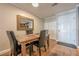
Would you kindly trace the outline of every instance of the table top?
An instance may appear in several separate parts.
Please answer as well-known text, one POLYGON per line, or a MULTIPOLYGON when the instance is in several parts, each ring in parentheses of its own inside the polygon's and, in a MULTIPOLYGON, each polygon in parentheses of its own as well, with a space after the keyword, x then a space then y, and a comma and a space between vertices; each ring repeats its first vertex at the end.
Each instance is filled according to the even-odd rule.
POLYGON ((18 39, 18 42, 22 43, 31 41, 38 40, 39 36, 40 35, 32 34, 28 34, 30 35, 26 35, 18 39))

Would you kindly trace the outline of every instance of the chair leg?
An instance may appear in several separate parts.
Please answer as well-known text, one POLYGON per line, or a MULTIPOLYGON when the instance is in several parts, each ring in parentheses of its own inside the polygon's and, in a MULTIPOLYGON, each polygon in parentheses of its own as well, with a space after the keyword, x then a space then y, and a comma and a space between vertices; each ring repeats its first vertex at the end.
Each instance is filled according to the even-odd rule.
POLYGON ((33 50, 33 45, 31 44, 29 48, 29 54, 31 57, 33 50))
POLYGON ((46 51, 46 46, 44 45, 45 53, 46 51))
POLYGON ((48 49, 49 47, 49 38, 47 41, 48 49))
POLYGON ((12 53, 10 53, 10 56, 12 56, 12 53))
POLYGON ((29 56, 31 56, 31 49, 29 49, 29 56))
POLYGON ((14 50, 13 52, 11 49, 10 56, 15 56, 14 50))
POLYGON ((32 45, 30 45, 29 50, 29 56, 33 55, 32 54, 32 45))
POLYGON ((41 48, 39 46, 39 56, 41 56, 41 48))
POLYGON ((32 48, 32 53, 33 51, 33 44, 31 50, 32 48))

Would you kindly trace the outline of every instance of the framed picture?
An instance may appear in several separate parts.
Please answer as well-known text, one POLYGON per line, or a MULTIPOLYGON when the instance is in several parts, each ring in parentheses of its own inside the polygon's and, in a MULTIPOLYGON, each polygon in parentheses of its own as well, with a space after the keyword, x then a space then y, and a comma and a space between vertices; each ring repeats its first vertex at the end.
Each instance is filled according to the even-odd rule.
POLYGON ((33 30, 34 28, 34 23, 33 19, 28 18, 20 15, 17 15, 17 30, 33 30))

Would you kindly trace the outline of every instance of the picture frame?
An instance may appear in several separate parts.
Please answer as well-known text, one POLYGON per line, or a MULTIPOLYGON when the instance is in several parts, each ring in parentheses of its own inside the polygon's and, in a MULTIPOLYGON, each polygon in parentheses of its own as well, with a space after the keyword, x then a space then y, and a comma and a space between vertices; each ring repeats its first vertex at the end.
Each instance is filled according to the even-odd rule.
POLYGON ((34 20, 30 18, 25 17, 20 15, 17 15, 17 30, 33 30, 34 28, 34 20))

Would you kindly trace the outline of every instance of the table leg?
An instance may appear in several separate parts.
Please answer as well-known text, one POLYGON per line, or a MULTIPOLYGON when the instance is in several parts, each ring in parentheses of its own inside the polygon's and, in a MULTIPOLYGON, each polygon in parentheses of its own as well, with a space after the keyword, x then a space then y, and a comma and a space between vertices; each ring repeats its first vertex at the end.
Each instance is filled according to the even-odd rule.
POLYGON ((48 38, 47 43, 48 49, 49 47, 49 40, 48 38))
POLYGON ((21 44, 21 54, 22 56, 26 56, 26 44, 21 44))

